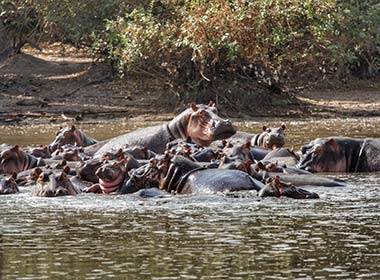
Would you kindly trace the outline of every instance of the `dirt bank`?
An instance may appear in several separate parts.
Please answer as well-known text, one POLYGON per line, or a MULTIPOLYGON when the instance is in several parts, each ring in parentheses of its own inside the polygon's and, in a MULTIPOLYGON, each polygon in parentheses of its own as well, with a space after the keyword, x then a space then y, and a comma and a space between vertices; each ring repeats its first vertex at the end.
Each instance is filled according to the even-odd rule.
MULTIPOLYGON (((13 57, 0 63, 0 123, 15 123, 32 121, 47 122, 61 122, 71 118, 78 120, 121 117, 131 118, 149 116, 153 118, 159 114, 162 118, 170 118, 176 103, 169 106, 163 106, 162 98, 167 100, 174 96, 170 86, 158 78, 152 75, 130 75, 121 80, 110 76, 110 69, 108 65, 93 61, 92 57, 75 49, 58 45, 50 45, 41 51, 30 48, 25 48, 24 53, 13 57)), ((274 116, 313 116, 318 117, 341 116, 380 116, 379 85, 362 81, 361 84, 342 85, 338 87, 334 84, 326 84, 318 89, 306 90, 302 92, 294 99, 282 96, 273 96, 268 104, 256 110, 253 105, 251 110, 242 111, 224 106, 222 113, 231 117, 274 116)))

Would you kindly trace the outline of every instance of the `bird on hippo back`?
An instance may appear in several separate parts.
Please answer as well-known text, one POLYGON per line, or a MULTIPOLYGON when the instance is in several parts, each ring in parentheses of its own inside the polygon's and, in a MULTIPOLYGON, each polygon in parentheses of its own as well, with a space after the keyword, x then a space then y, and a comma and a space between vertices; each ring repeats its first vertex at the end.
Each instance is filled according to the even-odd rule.
POLYGON ((146 147, 156 153, 163 153, 166 148, 166 144, 176 139, 187 139, 190 137, 193 142, 202 146, 209 146, 213 141, 227 138, 233 135, 236 131, 232 125, 231 121, 227 119, 223 119, 217 115, 217 109, 214 103, 212 101, 207 105, 192 103, 191 106, 166 124, 142 128, 134 131, 111 139, 97 151, 95 155, 101 155, 111 150, 116 150, 127 145, 140 145, 146 147))

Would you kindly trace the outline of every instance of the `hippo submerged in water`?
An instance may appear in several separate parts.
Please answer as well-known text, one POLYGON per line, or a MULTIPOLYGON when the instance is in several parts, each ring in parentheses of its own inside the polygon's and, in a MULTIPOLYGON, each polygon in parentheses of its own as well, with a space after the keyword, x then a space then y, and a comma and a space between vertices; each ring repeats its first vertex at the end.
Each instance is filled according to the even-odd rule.
POLYGON ((345 137, 330 137, 328 138, 318 138, 301 148, 302 158, 298 166, 300 168, 312 172, 369 172, 380 171, 380 139, 370 138, 361 139, 345 137))
POLYGON ((140 145, 146 147, 156 153, 164 153, 167 143, 177 139, 186 139, 190 137, 192 141, 202 146, 209 146, 212 141, 227 138, 233 135, 236 131, 232 125, 231 121, 220 118, 217 114, 217 110, 214 103, 210 102, 209 105, 205 105, 192 103, 191 108, 187 109, 172 120, 167 124, 144 128, 119 136, 110 140, 102 147, 97 151, 96 156, 100 156, 111 150, 117 150, 126 145, 140 145))

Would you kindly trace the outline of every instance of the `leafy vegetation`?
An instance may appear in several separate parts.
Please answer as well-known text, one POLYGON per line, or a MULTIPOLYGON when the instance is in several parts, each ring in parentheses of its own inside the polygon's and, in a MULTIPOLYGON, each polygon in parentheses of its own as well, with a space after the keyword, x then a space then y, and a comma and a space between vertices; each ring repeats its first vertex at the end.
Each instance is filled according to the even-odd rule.
POLYGON ((96 55, 112 63, 121 75, 133 71, 139 71, 153 75, 164 75, 179 84, 191 89, 211 86, 221 80, 230 79, 234 80, 243 79, 254 81, 277 92, 281 92, 290 81, 307 81, 325 78, 330 75, 345 79, 352 75, 364 78, 378 77, 380 73, 380 3, 375 0, 326 0, 322 1, 304 0, 160 0, 146 1, 98 0, 61 1, 45 0, 0 0, 0 18, 4 23, 16 49, 20 50, 25 43, 40 38, 71 43, 79 47, 87 47, 96 55))

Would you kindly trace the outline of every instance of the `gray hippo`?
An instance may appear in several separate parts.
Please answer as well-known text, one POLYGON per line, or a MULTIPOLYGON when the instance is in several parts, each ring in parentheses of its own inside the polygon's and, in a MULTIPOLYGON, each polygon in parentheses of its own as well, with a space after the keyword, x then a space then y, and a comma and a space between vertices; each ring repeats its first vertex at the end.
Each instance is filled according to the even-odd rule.
POLYGON ((270 179, 268 184, 263 188, 259 191, 258 196, 261 197, 279 197, 283 196, 292 198, 297 199, 318 199, 319 195, 313 192, 308 191, 304 189, 295 187, 295 186, 290 183, 285 183, 281 181, 279 176, 275 176, 277 177, 270 179))
POLYGON ((255 135, 251 140, 252 147, 253 146, 257 146, 262 147, 268 149, 279 148, 285 145, 285 134, 286 126, 287 125, 283 124, 280 127, 276 128, 268 128, 265 126, 263 126, 263 131, 259 134, 255 135))
POLYGON ((56 134, 56 137, 52 143, 48 145, 48 147, 51 154, 53 152, 65 145, 71 145, 79 147, 84 147, 91 146, 99 142, 85 134, 82 130, 78 129, 73 125, 69 127, 60 128, 56 134))
MULTIPOLYGON (((130 172, 130 177, 121 189, 121 193, 132 193, 147 188, 157 187, 168 192, 178 194, 192 194, 205 193, 230 192, 248 190, 255 190, 261 193, 260 197, 270 196, 272 192, 268 191, 271 186, 266 186, 261 182, 248 175, 248 174, 239 170, 206 168, 182 156, 175 156, 169 159, 166 155, 163 160, 144 166, 130 172)), ((286 196, 294 198, 317 198, 318 195, 291 185, 287 184, 281 182, 281 191, 275 196, 286 196)))
POLYGON ((0 173, 6 174, 10 174, 17 173, 39 166, 45 165, 45 161, 41 158, 37 158, 32 155, 25 153, 17 144, 11 148, 3 151, 0 156, 1 161, 0 164, 0 173))
POLYGON ((0 195, 9 194, 14 194, 19 192, 18 184, 16 182, 16 178, 17 176, 15 172, 11 177, 7 178, 1 178, 0 181, 0 195))
POLYGON ((214 103, 210 102, 209 105, 205 105, 192 103, 191 107, 180 114, 168 123, 164 124, 140 129, 111 139, 96 152, 95 156, 101 156, 105 153, 111 150, 117 150, 124 147, 126 144, 131 145, 140 145, 149 149, 156 153, 164 153, 167 143, 177 139, 187 139, 189 136, 193 142, 202 146, 209 146, 212 141, 227 138, 231 136, 236 132, 230 120, 224 120, 217 115, 217 110, 214 103))
POLYGON ((301 160, 298 166, 300 168, 312 172, 369 172, 380 171, 380 139, 374 138, 367 138, 363 139, 343 137, 330 137, 328 138, 319 138, 314 140, 301 148, 301 160))
POLYGON ((45 173, 46 172, 42 172, 37 180, 37 184, 36 188, 34 192, 34 196, 49 197, 53 197, 79 194, 81 192, 70 180, 68 174, 71 168, 67 167, 59 174, 55 174, 53 171, 45 173))

